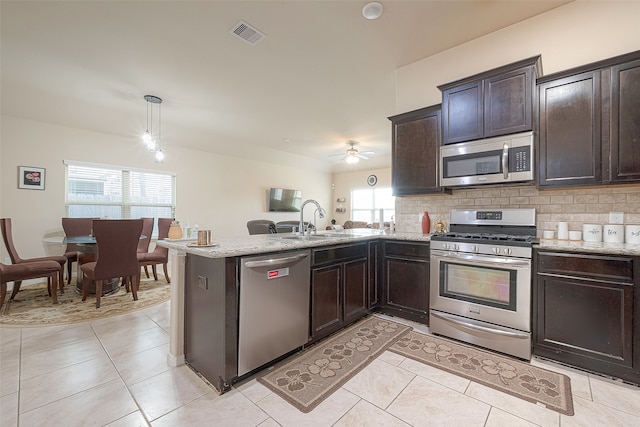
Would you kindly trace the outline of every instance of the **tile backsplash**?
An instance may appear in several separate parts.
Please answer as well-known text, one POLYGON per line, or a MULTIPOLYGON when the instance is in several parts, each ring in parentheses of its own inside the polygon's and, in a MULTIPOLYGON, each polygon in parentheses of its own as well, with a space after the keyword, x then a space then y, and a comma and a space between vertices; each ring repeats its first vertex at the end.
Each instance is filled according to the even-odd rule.
POLYGON ((401 197, 396 197, 396 210, 395 214, 396 232, 421 232, 420 214, 428 210, 432 225, 437 219, 442 219, 449 225, 449 209, 535 208, 538 237, 542 237, 542 230, 557 230, 557 224, 561 221, 568 222, 569 230, 581 231, 584 223, 609 224, 609 212, 624 212, 624 224, 640 224, 640 185, 635 184, 568 189, 542 190, 530 185, 493 187, 478 187, 453 190, 452 195, 432 195, 401 197))

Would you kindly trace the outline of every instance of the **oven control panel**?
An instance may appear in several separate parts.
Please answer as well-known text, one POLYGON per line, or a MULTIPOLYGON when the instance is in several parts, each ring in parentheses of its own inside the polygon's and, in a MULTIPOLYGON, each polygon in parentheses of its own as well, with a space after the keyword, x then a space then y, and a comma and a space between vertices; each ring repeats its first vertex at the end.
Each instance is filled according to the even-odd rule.
POLYGON ((477 254, 490 255, 506 257, 526 258, 530 259, 532 256, 532 248, 530 247, 511 246, 476 243, 445 241, 437 241, 431 240, 430 245, 431 250, 441 250, 451 252, 477 254))
POLYGON ((498 221, 502 220, 502 211, 477 211, 476 214, 476 220, 493 220, 498 221))

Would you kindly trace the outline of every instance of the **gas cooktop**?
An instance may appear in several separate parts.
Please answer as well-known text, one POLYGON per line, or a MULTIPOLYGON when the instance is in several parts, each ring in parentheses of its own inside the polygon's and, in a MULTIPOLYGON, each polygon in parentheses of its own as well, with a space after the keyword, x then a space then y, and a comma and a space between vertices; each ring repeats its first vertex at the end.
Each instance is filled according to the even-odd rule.
POLYGON ((534 235, 525 235, 493 233, 480 233, 458 232, 447 232, 449 233, 435 234, 431 236, 431 240, 440 241, 454 241, 458 242, 506 244, 518 246, 529 246, 539 241, 534 235))
POLYGON ((450 214, 450 231, 445 233, 432 235, 430 240, 448 242, 529 247, 533 244, 538 242, 536 235, 535 209, 505 209, 483 210, 467 210, 451 209, 450 214))

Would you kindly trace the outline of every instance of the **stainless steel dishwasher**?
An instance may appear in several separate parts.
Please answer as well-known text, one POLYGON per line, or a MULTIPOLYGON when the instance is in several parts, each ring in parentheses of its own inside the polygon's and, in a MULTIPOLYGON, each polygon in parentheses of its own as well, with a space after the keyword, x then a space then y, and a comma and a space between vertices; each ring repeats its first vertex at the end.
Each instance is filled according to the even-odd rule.
POLYGON ((307 343, 309 335, 310 265, 310 250, 241 258, 240 277, 238 362, 238 377, 243 375, 307 343))

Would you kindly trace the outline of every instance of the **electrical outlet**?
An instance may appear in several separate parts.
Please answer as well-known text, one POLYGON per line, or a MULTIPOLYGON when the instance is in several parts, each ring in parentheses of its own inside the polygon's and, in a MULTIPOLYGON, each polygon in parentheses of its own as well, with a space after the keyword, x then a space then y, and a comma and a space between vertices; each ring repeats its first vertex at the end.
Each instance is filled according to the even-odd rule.
POLYGON ((624 213, 620 212, 610 212, 609 218, 609 222, 612 224, 623 224, 624 222, 624 213))

